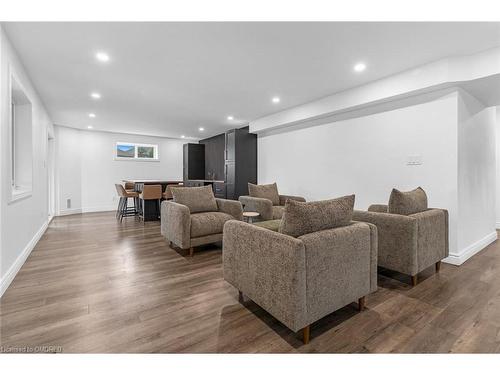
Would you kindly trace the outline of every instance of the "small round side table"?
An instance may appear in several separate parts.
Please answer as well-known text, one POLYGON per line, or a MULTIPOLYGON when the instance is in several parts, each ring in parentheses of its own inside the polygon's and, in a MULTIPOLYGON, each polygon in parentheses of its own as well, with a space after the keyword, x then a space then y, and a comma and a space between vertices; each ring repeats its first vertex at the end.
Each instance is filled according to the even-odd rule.
POLYGON ((243 212, 243 216, 249 224, 252 224, 254 219, 261 215, 257 212, 249 211, 245 212, 243 212))

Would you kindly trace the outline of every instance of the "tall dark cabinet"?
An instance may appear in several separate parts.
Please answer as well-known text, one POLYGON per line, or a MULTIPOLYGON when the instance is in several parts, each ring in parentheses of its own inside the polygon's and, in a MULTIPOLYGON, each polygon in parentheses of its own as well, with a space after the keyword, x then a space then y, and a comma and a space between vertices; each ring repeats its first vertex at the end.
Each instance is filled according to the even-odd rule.
POLYGON ((202 140, 197 144, 184 144, 184 182, 186 186, 195 186, 212 185, 216 197, 237 200, 239 196, 248 194, 248 182, 257 183, 257 136, 250 133, 248 127, 240 129, 236 129, 202 140))
POLYGON ((225 134, 223 133, 218 135, 208 138, 202 140, 198 143, 205 145, 205 179, 225 180, 224 164, 225 160, 225 134))
POLYGON ((225 138, 225 172, 226 194, 227 199, 238 199, 240 195, 248 195, 248 182, 257 183, 257 135, 249 133, 248 127, 240 129, 234 129, 226 133, 225 138))
POLYGON ((189 143, 183 145, 183 181, 192 180, 201 180, 205 178, 205 144, 197 144, 189 143))

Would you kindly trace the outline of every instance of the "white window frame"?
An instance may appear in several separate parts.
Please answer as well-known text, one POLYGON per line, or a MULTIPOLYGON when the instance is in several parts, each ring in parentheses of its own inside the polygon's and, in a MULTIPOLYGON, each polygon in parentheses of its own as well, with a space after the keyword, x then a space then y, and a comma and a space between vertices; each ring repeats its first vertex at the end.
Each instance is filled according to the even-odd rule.
MULTIPOLYGON (((34 155, 31 156, 32 170, 31 185, 27 186, 17 186, 15 172, 16 168, 15 151, 15 130, 14 128, 15 124, 13 100, 12 94, 13 80, 15 80, 17 84, 21 89, 33 107, 33 101, 29 97, 23 85, 10 65, 8 68, 8 75, 9 79, 8 86, 9 110, 9 122, 8 126, 9 132, 8 136, 9 148, 10 186, 10 199, 8 200, 8 204, 13 203, 19 200, 32 196, 33 185, 34 161, 34 155)), ((33 136, 33 116, 31 116, 31 126, 32 138, 33 136)), ((33 140, 30 146, 33 147, 33 140)))
POLYGON ((114 152, 114 159, 118 161, 139 161, 156 162, 160 161, 158 144, 147 144, 131 142, 116 142, 114 152), (134 157, 122 157, 118 156, 118 146, 121 145, 134 146, 134 157), (138 147, 152 147, 154 150, 154 157, 150 158, 138 157, 138 147))

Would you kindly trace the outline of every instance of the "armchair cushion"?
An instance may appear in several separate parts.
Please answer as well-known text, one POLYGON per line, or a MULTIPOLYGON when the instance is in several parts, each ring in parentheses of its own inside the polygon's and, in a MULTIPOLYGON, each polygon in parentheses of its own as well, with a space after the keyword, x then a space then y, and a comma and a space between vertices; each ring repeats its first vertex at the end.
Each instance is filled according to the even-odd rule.
POLYGON ((272 209, 272 218, 273 220, 280 219, 282 218, 285 208, 285 206, 273 206, 272 209))
POLYGON ((418 188, 408 192, 402 192, 396 189, 393 189, 390 196, 388 207, 388 212, 394 214, 409 215, 425 211, 428 207, 427 196, 424 190, 420 186, 418 188))
POLYGON ((248 182, 249 195, 252 197, 269 199, 273 205, 280 205, 280 200, 276 183, 264 185, 256 185, 248 182))
POLYGON ((279 228, 281 221, 281 219, 276 219, 274 220, 269 220, 257 222, 253 223, 254 226, 256 226, 270 230, 274 231, 275 232, 279 232, 279 228))
POLYGON ((218 207, 218 211, 221 212, 231 215, 234 219, 239 220, 243 220, 243 212, 242 203, 238 201, 226 199, 216 198, 216 200, 218 207))
POLYGON ((352 219, 355 196, 351 195, 334 199, 314 202, 301 202, 290 200, 286 202, 283 216, 280 227, 280 232, 294 237, 298 237, 306 234, 319 231, 348 225, 352 219))
POLYGON ((171 187, 174 202, 187 206, 191 213, 215 211, 218 211, 218 207, 213 192, 211 185, 208 185, 200 187, 171 187))
POLYGON ((225 223, 230 220, 234 220, 234 217, 226 213, 222 212, 203 212, 191 214, 190 218, 191 222, 191 232, 190 234, 192 238, 221 233, 223 232, 223 227, 225 223))

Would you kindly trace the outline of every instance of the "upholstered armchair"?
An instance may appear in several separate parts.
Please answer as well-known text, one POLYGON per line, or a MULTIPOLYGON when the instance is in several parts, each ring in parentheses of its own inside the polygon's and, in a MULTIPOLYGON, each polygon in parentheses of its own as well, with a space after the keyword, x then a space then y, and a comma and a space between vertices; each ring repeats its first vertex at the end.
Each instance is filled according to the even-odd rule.
POLYGON ((248 183, 249 196, 240 196, 239 199, 243 206, 245 211, 252 211, 260 213, 260 220, 266 220, 281 219, 283 214, 285 204, 287 200, 293 200, 302 202, 306 202, 304 198, 299 196, 283 195, 278 194, 277 186, 276 183, 265 185, 256 185, 248 183))
POLYGON ((217 242, 222 240, 223 227, 225 223, 230 220, 242 220, 242 207, 240 202, 232 200, 220 199, 214 197, 212 189, 210 185, 202 187, 172 187, 173 200, 167 200, 162 202, 161 209, 161 234, 169 241, 169 245, 173 244, 185 250, 189 249, 189 255, 193 257, 194 247, 206 244, 217 242))
POLYGON ((419 188, 411 192, 400 192, 394 188, 388 205, 380 204, 371 205, 367 211, 354 211, 353 220, 375 224, 378 231, 378 265, 385 268, 411 276, 411 282, 414 287, 418 282, 418 273, 431 266, 435 265, 436 273, 440 270, 441 260, 447 257, 449 253, 448 224, 448 213, 446 209, 427 208, 427 198, 423 189, 419 188))
POLYGON ((372 224, 351 222, 352 211, 339 221, 339 215, 332 213, 330 209, 318 209, 318 205, 328 205, 330 201, 303 203, 288 200, 279 232, 243 222, 229 221, 224 225, 223 248, 223 261, 224 279, 234 286, 239 292, 240 302, 244 295, 249 298, 280 321, 294 332, 301 330, 304 343, 308 343, 310 335, 310 326, 313 322, 357 300, 359 309, 363 309, 366 295, 377 289, 377 228, 372 224), (308 205, 298 209, 296 205, 308 205))

